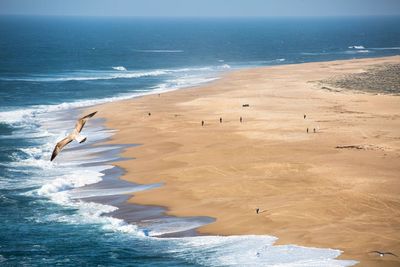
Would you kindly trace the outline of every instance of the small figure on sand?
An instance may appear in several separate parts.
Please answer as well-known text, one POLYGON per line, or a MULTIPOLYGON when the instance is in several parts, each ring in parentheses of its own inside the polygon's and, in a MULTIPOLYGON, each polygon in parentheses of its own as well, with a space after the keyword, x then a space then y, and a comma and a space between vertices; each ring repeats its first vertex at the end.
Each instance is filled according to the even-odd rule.
POLYGON ((151 116, 151 113, 149 111, 148 116, 151 116))
POLYGON ((304 114, 303 118, 304 116, 304 120, 306 118, 306 114, 304 114))
POLYGON ((204 126, 204 121, 202 119, 201 125, 204 126))
POLYGON ((222 123, 222 117, 220 117, 219 121, 220 119, 220 123, 222 123))
POLYGON ((258 208, 256 208, 256 214, 259 214, 260 209, 258 208))
POLYGON ((313 127, 313 132, 316 133, 316 129, 314 128, 313 127))
POLYGON ((309 133, 309 128, 306 129, 307 133, 309 133))
POLYGON ((240 122, 241 124, 243 120, 241 116, 240 118, 240 122))

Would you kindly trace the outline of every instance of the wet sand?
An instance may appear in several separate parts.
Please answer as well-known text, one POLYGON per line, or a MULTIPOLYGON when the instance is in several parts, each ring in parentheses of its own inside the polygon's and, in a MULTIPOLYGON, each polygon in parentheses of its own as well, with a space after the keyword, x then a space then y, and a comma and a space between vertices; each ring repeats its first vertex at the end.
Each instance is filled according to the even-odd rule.
POLYGON ((164 206, 168 208, 167 214, 177 216, 211 216, 217 220, 198 229, 202 233, 221 235, 246 234, 265 234, 279 237, 278 243, 340 249, 344 251, 341 258, 359 260, 362 266, 400 266, 399 258, 391 256, 382 257, 367 253, 372 250, 390 251, 400 255, 400 96, 333 88, 331 83, 323 82, 354 73, 359 73, 378 64, 400 64, 400 55, 395 57, 285 65, 236 71, 227 74, 219 80, 204 86, 106 104, 92 108, 99 111, 98 116, 105 117, 107 127, 118 130, 109 144, 141 144, 127 149, 121 156, 133 159, 115 163, 127 171, 121 179, 141 184, 164 183, 161 187, 137 193, 128 201, 134 204, 164 206), (265 211, 256 215, 255 208, 265 211))

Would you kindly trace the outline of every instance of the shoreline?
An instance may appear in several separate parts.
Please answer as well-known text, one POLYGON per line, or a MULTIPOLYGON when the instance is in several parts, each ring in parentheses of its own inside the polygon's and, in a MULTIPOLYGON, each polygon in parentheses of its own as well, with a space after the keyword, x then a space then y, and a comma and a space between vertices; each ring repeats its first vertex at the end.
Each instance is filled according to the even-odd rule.
POLYGON ((350 91, 330 92, 309 81, 319 81, 336 75, 356 72, 368 66, 390 62, 400 63, 400 56, 392 57, 291 64, 240 70, 226 74, 220 79, 202 86, 141 97, 97 106, 108 127, 118 130, 109 143, 129 144, 138 143, 143 145, 129 148, 121 155, 134 159, 114 164, 128 172, 121 178, 140 184, 165 183, 162 187, 137 193, 130 199, 130 203, 167 207, 169 216, 207 216, 216 218, 216 222, 200 227, 200 233, 223 235, 248 234, 265 234, 279 237, 278 244, 291 244, 338 249, 345 251, 340 258, 359 260, 363 266, 391 266, 398 265, 397 259, 381 259, 368 255, 365 251, 380 250, 399 251, 399 218, 395 217, 392 221, 378 220, 400 212, 399 183, 394 177, 400 172, 397 166, 400 145, 396 138, 399 131, 399 96, 360 94, 350 91), (363 145, 365 149, 336 149, 335 146, 363 145), (376 175, 383 177, 383 184, 373 180, 376 175), (349 240, 355 233, 361 233, 361 237, 349 240), (267 211, 257 215, 256 208, 267 211), (374 129, 374 124, 379 123, 380 129, 374 129), (370 233, 371 227, 380 234, 370 233), (387 206, 380 211, 382 203, 387 206), (224 123, 218 123, 221 116, 224 123), (317 134, 311 131, 317 127, 317 134), (247 109, 242 104, 250 104, 247 109), (308 126, 310 133, 304 132, 308 126), (199 123, 205 121, 204 127, 199 123))

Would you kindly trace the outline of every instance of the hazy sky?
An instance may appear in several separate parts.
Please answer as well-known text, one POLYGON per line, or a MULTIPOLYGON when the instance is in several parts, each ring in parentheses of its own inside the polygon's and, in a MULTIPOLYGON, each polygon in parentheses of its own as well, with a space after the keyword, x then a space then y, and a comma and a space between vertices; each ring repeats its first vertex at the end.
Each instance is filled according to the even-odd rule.
POLYGON ((359 15, 400 15, 400 0, 0 0, 0 14, 62 15, 116 16, 336 16, 359 15))

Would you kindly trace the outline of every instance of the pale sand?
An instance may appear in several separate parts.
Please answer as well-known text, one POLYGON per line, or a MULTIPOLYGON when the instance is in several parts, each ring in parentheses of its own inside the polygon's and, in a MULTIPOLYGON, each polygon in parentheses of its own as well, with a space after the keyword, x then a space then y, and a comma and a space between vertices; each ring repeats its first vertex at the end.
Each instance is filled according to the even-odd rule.
POLYGON ((135 194, 130 203, 165 206, 169 209, 168 214, 179 216, 210 216, 216 218, 216 222, 200 228, 201 233, 221 235, 252 234, 267 234, 279 237, 278 243, 341 249, 345 252, 340 258, 360 260, 362 266, 400 266, 399 258, 388 256, 381 258, 367 253, 372 250, 391 251, 400 255, 400 96, 378 95, 348 91, 336 92, 323 89, 316 81, 330 78, 335 75, 358 72, 374 64, 400 63, 400 55, 395 57, 289 65, 243 70, 227 74, 222 79, 202 87, 182 90, 97 106, 98 115, 107 119, 107 126, 118 130, 111 143, 134 143, 143 145, 129 148, 122 156, 135 159, 115 163, 128 171, 122 178, 137 183, 165 183, 163 187, 135 194), (356 145, 363 149, 337 149, 338 145, 356 145), (257 215, 254 210, 258 207, 267 211, 257 215), (241 115, 244 123, 238 122, 241 115), (250 108, 241 107, 248 103, 250 108), (224 123, 218 123, 221 116, 224 123), (206 126, 200 126, 203 119, 206 126), (314 135, 313 128, 319 129, 314 135), (305 133, 308 126, 310 133, 305 133))

